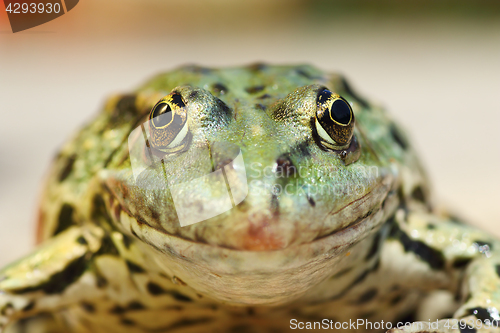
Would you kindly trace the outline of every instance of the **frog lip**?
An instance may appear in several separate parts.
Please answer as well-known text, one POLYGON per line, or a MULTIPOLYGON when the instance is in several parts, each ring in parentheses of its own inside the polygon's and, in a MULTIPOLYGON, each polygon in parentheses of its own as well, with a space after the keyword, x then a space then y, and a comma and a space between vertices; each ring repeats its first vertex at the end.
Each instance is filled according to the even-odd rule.
MULTIPOLYGON (((193 244, 210 246, 216 248, 223 248, 234 251, 264 252, 285 250, 290 247, 316 243, 322 241, 326 238, 339 237, 344 234, 349 230, 359 229, 371 222, 374 224, 380 222, 385 210, 383 203, 378 209, 374 209, 373 198, 377 196, 376 192, 382 189, 384 195, 379 197, 378 204, 382 200, 385 202, 389 195, 388 187, 380 183, 370 191, 328 214, 331 218, 335 227, 329 226, 325 226, 317 234, 306 241, 300 242, 286 242, 279 232, 266 234, 266 229, 262 228, 258 225, 253 229, 250 228, 244 232, 234 236, 239 237, 240 243, 238 247, 228 246, 224 244, 210 243, 201 238, 195 240, 185 237, 181 234, 168 232, 164 228, 152 225, 146 222, 134 214, 125 206, 120 201, 114 193, 110 193, 110 204, 109 211, 114 215, 114 219, 121 227, 125 226, 125 231, 148 243, 148 240, 143 237, 145 228, 150 228, 167 237, 189 242, 193 244), (353 212, 357 212, 359 207, 366 204, 365 213, 354 219, 345 220, 345 216, 353 216, 353 212), (123 222, 122 212, 126 214, 128 222, 123 222), (343 225, 336 224, 335 219, 341 220, 345 222, 343 225)), ((265 224, 269 223, 269 218, 263 218, 261 222, 265 224)))
MULTIPOLYGON (((345 229, 372 220, 372 216, 381 216, 377 214, 391 189, 395 184, 393 175, 389 172, 381 172, 373 182, 360 193, 354 192, 336 197, 328 205, 329 211, 323 206, 312 206, 304 197, 292 194, 289 196, 294 200, 282 199, 279 204, 280 210, 274 210, 258 191, 250 191, 244 203, 225 215, 221 215, 209 221, 182 227, 175 223, 176 211, 171 201, 164 201, 167 205, 158 207, 158 203, 163 197, 146 196, 141 187, 129 185, 119 174, 103 175, 103 190, 107 192, 106 209, 115 224, 125 232, 147 242, 148 229, 156 231, 168 237, 174 237, 198 244, 206 244, 211 246, 244 251, 275 251, 299 245, 313 242, 340 232, 345 229), (298 201, 302 197, 302 203, 298 201)), ((321 200, 325 200, 324 194, 321 200)))

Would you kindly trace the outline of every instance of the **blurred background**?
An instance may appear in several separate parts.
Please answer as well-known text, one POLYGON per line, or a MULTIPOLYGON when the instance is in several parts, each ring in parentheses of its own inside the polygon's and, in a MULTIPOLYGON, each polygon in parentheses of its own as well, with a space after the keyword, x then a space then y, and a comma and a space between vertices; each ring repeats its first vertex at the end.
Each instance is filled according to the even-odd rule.
POLYGON ((35 210, 41 182, 55 152, 68 137, 99 110, 107 96, 132 89, 154 74, 188 63, 210 66, 242 65, 258 61, 273 63, 311 63, 323 69, 343 73, 361 94, 386 106, 396 119, 407 129, 423 159, 440 203, 447 205, 477 225, 500 236, 500 11, 500 1, 421 1, 417 2, 383 1, 324 1, 268 0, 246 1, 214 0, 205 1, 115 0, 84 0, 68 13, 46 24, 15 34, 11 31, 4 6, 0 7, 0 266, 28 252, 33 247, 35 210))

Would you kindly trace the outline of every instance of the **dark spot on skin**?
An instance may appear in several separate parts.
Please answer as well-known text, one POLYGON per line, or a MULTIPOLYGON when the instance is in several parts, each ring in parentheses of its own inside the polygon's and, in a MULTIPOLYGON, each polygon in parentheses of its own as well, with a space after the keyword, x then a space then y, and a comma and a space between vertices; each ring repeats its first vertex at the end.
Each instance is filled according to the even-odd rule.
POLYGON ((341 270, 335 274, 330 278, 335 279, 336 279, 346 274, 352 270, 352 267, 348 267, 346 268, 342 270, 341 270))
POLYGON ((190 99, 195 99, 198 95, 198 91, 192 91, 191 93, 190 91, 189 98, 190 99))
MULTIPOLYGON (((106 205, 102 196, 98 195, 93 196, 92 204, 93 204, 92 208, 91 219, 97 223, 99 221, 104 218, 107 222, 112 223, 111 219, 106 208, 106 205)), ((112 195, 111 197, 110 195, 110 201, 113 199, 112 195)), ((111 205, 112 207, 113 202, 110 202, 110 207, 111 205)))
POLYGON ((277 158, 276 163, 276 169, 275 174, 276 172, 277 177, 292 177, 296 175, 297 169, 294 165, 290 158, 288 154, 282 154, 277 158))
POLYGON ((372 269, 367 269, 369 270, 366 270, 362 273, 349 285, 340 293, 330 298, 330 300, 340 299, 342 297, 348 293, 350 289, 351 289, 358 284, 364 280, 369 274, 371 270, 372 269))
POLYGON ((59 182, 61 182, 65 180, 70 174, 73 168, 74 164, 76 160, 76 155, 71 155, 73 156, 68 157, 66 161, 65 165, 60 173, 58 178, 59 182))
POLYGON ((126 235, 123 235, 123 244, 125 248, 130 249, 130 244, 131 246, 132 241, 130 237, 126 235))
POLYGON ((457 288, 456 292, 454 296, 454 300, 455 302, 459 302, 463 297, 463 292, 462 288, 457 288))
MULTIPOLYGON (((214 320, 214 318, 212 317, 201 317, 203 318, 191 319, 183 319, 171 325, 166 329, 163 331, 167 332, 183 327, 193 326, 198 325, 203 325, 202 327, 206 325, 208 323, 214 320)), ((205 330, 201 329, 200 331, 201 333, 205 330)))
POLYGON ((217 98, 216 97, 217 108, 219 108, 225 114, 230 117, 231 115, 232 117, 232 110, 221 100, 217 98))
MULTIPOLYGON (((116 125, 122 123, 127 122, 131 122, 134 116, 135 117, 140 113, 136 107, 137 96, 133 94, 127 94, 119 97, 119 98, 110 114, 110 117, 108 123, 116 125)), ((100 134, 109 129, 109 127, 105 127, 101 130, 100 134)))
POLYGON ((425 196, 424 191, 421 186, 417 186, 413 191, 411 195, 413 199, 414 199, 421 202, 425 203, 427 201, 425 196))
POLYGON ((14 308, 12 304, 12 303, 8 302, 10 303, 8 303, 1 309, 0 314, 5 316, 10 310, 14 308))
POLYGON ((271 97, 271 95, 270 95, 266 93, 267 94, 264 94, 258 97, 258 99, 266 99, 271 97))
POLYGON ((480 307, 476 307, 474 308, 468 309, 467 312, 468 314, 473 315, 484 322, 488 321, 491 323, 496 324, 497 327, 499 323, 492 317, 491 312, 487 309, 480 307))
MULTIPOLYGON (((396 223, 394 223, 390 232, 389 237, 395 239, 399 240, 403 247, 406 252, 412 252, 416 255, 422 260, 428 263, 432 269, 443 269, 445 264, 444 255, 439 251, 430 247, 426 244, 421 241, 411 239, 406 233, 402 231, 396 223)), ((394 216, 390 220, 394 221, 394 216)))
MULTIPOLYGON (((416 255, 422 260, 426 262, 433 269, 443 269, 445 262, 443 253, 437 250, 432 248, 423 242, 416 240, 411 239, 406 233, 402 231, 396 223, 392 223, 392 227, 388 237, 396 239, 403 245, 405 252, 412 252, 416 255)), ((388 220, 395 222, 393 217, 388 220)))
POLYGON ((113 242, 109 236, 106 236, 102 238, 101 245, 100 249, 96 252, 96 255, 110 254, 115 256, 119 256, 119 252, 113 242))
POLYGON ((127 326, 134 326, 136 325, 135 321, 128 319, 125 318, 121 319, 121 324, 127 326))
POLYGON ((367 101, 359 96, 358 94, 354 92, 351 86, 343 76, 341 79, 341 81, 343 88, 342 90, 349 95, 356 101, 364 108, 369 108, 369 105, 367 101))
POLYGON ((351 285, 351 287, 361 282, 367 277, 370 272, 370 270, 367 270, 365 271, 356 278, 351 285))
POLYGON ((88 302, 81 302, 80 304, 83 309, 87 312, 89 313, 93 313, 95 312, 95 308, 94 305, 88 302))
POLYGON ((389 303, 392 305, 396 305, 397 304, 404 299, 404 295, 400 294, 398 295, 397 295, 392 299, 391 299, 389 303))
POLYGON ((260 92, 265 89, 265 86, 261 85, 256 86, 248 87, 245 89, 247 93, 251 94, 255 94, 259 92, 260 92))
POLYGON ((362 304, 370 301, 374 299, 377 294, 377 289, 373 288, 370 289, 363 293, 355 303, 358 304, 362 304))
POLYGON ((128 260, 126 260, 126 264, 130 272, 135 273, 144 273, 145 271, 142 267, 128 260))
POLYGON ((165 289, 164 289, 159 285, 153 282, 149 282, 147 285, 147 289, 150 294, 155 296, 167 293, 165 289))
POLYGON ((140 310, 145 309, 145 306, 141 303, 137 301, 132 301, 134 302, 129 303, 128 307, 127 305, 127 310, 132 310, 132 311, 136 310, 140 310))
POLYGON ((498 263, 495 267, 496 272, 499 278, 500 278, 500 266, 498 263))
POLYGON ((256 64, 252 64, 247 67, 248 69, 249 70, 253 72, 263 71, 263 70, 267 69, 268 66, 266 64, 262 63, 254 63, 256 64))
POLYGON ((32 310, 35 306, 35 302, 33 301, 32 301, 26 305, 22 310, 22 311, 27 312, 32 310))
POLYGON ((399 131, 399 130, 393 123, 390 127, 390 133, 398 145, 404 150, 408 149, 408 145, 406 141, 399 131))
POLYGON ((108 283, 107 279, 100 275, 97 275, 96 278, 96 286, 100 289, 105 288, 108 284, 108 283))
POLYGON ((261 110, 261 111, 265 111, 266 110, 266 106, 262 104, 258 104, 260 103, 256 104, 255 103, 255 108, 261 110))
POLYGON ((377 232, 377 233, 374 238, 371 246, 365 258, 365 261, 369 261, 371 259, 378 253, 380 245, 381 239, 381 232, 377 232))
POLYGON ((292 147, 289 154, 286 155, 294 155, 296 154, 304 158, 309 157, 310 157, 309 145, 308 141, 304 141, 292 147))
POLYGON ((416 311, 414 310, 401 316, 395 321, 393 322, 400 322, 405 323, 409 322, 412 323, 416 321, 417 321, 416 311))
POLYGON ((170 310, 181 311, 185 308, 184 307, 177 305, 168 305, 170 306, 166 306, 161 309, 170 310))
POLYGON ((364 319, 368 319, 377 313, 375 312, 377 311, 368 311, 370 312, 366 312, 360 313, 359 318, 364 319))
POLYGON ((82 245, 88 245, 88 243, 86 239, 82 236, 80 236, 76 239, 77 243, 78 243, 82 245))
POLYGON ((124 313, 126 312, 125 308, 122 307, 118 305, 114 307, 110 310, 111 315, 112 314, 116 314, 119 315, 124 313))
POLYGON ((255 332, 249 325, 241 324, 236 324, 236 325, 229 328, 228 333, 250 333, 255 332))
POLYGON ((13 293, 20 294, 39 291, 41 290, 48 294, 53 294, 60 293, 66 289, 70 285, 77 281, 80 277, 85 271, 87 267, 87 259, 83 256, 76 259, 71 262, 60 272, 56 273, 49 277, 48 281, 44 282, 39 285, 21 289, 14 290, 13 293))
POLYGON ((396 284, 392 286, 390 290, 392 291, 396 291, 401 289, 401 286, 397 284, 396 284))
POLYGON ((477 331, 477 329, 468 325, 465 325, 467 326, 462 328, 460 324, 459 326, 458 324, 460 332, 463 333, 476 333, 477 331))
POLYGON ((472 258, 468 258, 464 257, 460 258, 460 257, 455 259, 452 265, 453 268, 463 268, 465 267, 471 262, 472 258))
POLYGON ((73 218, 73 214, 74 210, 73 206, 67 203, 64 203, 59 213, 58 222, 57 227, 53 234, 54 236, 62 232, 70 227, 76 223, 73 218))
POLYGON ((212 89, 215 93, 220 94, 222 95, 227 93, 229 91, 227 87, 221 83, 215 83, 212 85, 212 89))
POLYGON ((377 271, 380 267, 380 263, 381 261, 379 257, 376 262, 372 268, 372 271, 377 271))
POLYGON ((315 207, 316 204, 314 200, 311 196, 307 195, 306 196, 306 197, 309 203, 312 207, 315 207))
POLYGON ((126 94, 128 95, 123 95, 118 101, 116 104, 115 109, 113 113, 113 116, 122 116, 122 117, 126 114, 136 114, 137 112, 136 104, 137 96, 132 94, 126 94))
POLYGON ((176 292, 177 291, 172 291, 172 297, 177 300, 183 302, 192 302, 193 300, 189 297, 180 293, 176 292))

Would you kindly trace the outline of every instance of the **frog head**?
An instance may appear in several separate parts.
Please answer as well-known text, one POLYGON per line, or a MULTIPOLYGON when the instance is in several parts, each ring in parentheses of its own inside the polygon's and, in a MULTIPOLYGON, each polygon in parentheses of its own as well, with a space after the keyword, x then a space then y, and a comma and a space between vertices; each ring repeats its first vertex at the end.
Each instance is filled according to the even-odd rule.
MULTIPOLYGON (((352 92, 343 78, 337 75, 327 75, 310 66, 283 66, 276 67, 196 71, 186 68, 155 78, 138 91, 150 98, 149 112, 129 136, 130 163, 106 174, 105 183, 121 213, 116 217, 118 225, 159 252, 175 258, 187 258, 198 267, 207 265, 208 273, 218 275, 240 266, 238 272, 257 265, 262 268, 276 269, 292 262, 286 252, 293 253, 299 263, 306 265, 319 253, 346 252, 386 219, 396 200, 390 200, 398 184, 394 164, 404 156, 393 143, 385 113, 380 109, 371 106, 352 92), (224 250, 228 259, 223 263, 214 259, 223 257, 224 250), (270 264, 273 256, 282 264, 270 264), (220 266, 219 273, 214 273, 215 266, 220 266), (298 254, 304 247, 308 249, 305 253, 298 254), (267 259, 254 259, 264 254, 267 259)), ((176 265, 190 281, 198 274, 176 265)), ((303 288, 294 287, 293 294, 303 292, 309 283, 305 283, 303 288)))

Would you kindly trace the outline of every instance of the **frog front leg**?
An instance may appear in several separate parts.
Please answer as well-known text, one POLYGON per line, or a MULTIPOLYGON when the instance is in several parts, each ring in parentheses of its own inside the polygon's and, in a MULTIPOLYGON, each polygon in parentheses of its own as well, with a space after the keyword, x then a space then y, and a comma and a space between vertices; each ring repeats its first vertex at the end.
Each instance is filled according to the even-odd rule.
POLYGON ((461 304, 450 319, 441 320, 438 324, 425 322, 420 325, 409 325, 403 328, 391 330, 394 332, 458 332, 467 333, 499 331, 500 318, 498 310, 500 309, 500 242, 490 234, 462 223, 455 218, 431 214, 425 209, 416 205, 414 209, 400 209, 396 214, 388 242, 394 241, 400 243, 399 247, 408 255, 415 256, 420 263, 428 266, 428 272, 421 280, 421 285, 415 279, 409 283, 409 287, 417 288, 427 291, 434 289, 447 289, 454 294, 461 304))
POLYGON ((0 271, 0 333, 9 324, 25 317, 44 312, 50 312, 83 299, 97 297, 100 292, 95 286, 95 275, 90 274, 91 259, 95 253, 101 249, 103 230, 97 227, 88 226, 84 228, 73 227, 63 232, 44 244, 31 254, 6 267, 0 271))

